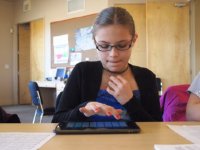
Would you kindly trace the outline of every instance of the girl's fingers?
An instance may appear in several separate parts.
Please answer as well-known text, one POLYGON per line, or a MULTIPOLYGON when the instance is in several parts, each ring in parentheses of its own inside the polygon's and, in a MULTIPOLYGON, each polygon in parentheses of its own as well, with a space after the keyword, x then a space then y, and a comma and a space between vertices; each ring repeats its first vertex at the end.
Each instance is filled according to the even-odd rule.
POLYGON ((116 109, 110 106, 104 104, 98 103, 92 103, 88 104, 84 107, 79 108, 79 111, 85 115, 87 117, 91 116, 95 114, 106 116, 113 116, 117 119, 120 119, 121 117, 122 110, 120 109, 116 109))
POLYGON ((121 117, 121 115, 119 115, 123 112, 122 111, 121 109, 116 109, 110 106, 106 105, 103 107, 102 106, 102 110, 105 115, 109 116, 113 116, 117 119, 120 119, 121 117))
POLYGON ((110 76, 110 82, 111 80, 114 84, 115 82, 115 85, 121 84, 121 82, 120 78, 114 77, 115 76, 110 76))
POLYGON ((90 115, 90 113, 85 107, 81 107, 80 109, 79 107, 79 111, 85 115, 87 117, 91 116, 90 115))
POLYGON ((80 110, 79 111, 82 113, 84 113, 84 109, 86 108, 82 107, 78 109, 80 110))
POLYGON ((125 84, 127 81, 120 75, 119 74, 116 78, 122 83, 125 84))
POLYGON ((100 112, 99 111, 99 106, 94 103, 93 102, 90 106, 91 109, 96 113, 100 112))
POLYGON ((121 109, 116 109, 115 114, 112 116, 116 117, 114 118, 118 120, 121 119, 121 115, 122 111, 121 109))
POLYGON ((116 91, 114 90, 118 87, 117 86, 114 82, 110 81, 108 82, 108 86, 112 91, 116 91))

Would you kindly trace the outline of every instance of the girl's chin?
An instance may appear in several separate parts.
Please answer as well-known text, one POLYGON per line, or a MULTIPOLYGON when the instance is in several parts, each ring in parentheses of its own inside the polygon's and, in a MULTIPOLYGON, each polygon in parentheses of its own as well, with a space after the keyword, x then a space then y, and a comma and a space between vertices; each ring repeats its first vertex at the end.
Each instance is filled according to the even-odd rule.
POLYGON ((115 68, 111 67, 113 68, 109 67, 111 68, 103 68, 106 70, 112 73, 119 73, 123 72, 123 69, 115 68))
POLYGON ((111 66, 113 67, 107 67, 106 66, 107 70, 114 71, 120 71, 121 69, 120 68, 116 66, 111 66))

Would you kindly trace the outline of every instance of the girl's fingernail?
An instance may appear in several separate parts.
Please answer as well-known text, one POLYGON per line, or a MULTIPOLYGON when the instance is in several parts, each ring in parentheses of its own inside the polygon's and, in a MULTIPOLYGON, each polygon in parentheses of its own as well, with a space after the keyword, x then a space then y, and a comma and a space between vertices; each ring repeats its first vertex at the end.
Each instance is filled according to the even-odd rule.
POLYGON ((111 116, 111 112, 107 112, 107 115, 110 116, 111 116))
POLYGON ((118 114, 117 116, 116 114, 116 118, 119 119, 122 117, 118 114))

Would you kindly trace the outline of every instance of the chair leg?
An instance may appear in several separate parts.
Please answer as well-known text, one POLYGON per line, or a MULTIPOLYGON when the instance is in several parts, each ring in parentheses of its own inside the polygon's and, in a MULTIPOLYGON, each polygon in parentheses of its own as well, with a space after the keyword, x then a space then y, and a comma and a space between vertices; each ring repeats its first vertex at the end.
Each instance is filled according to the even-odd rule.
POLYGON ((40 124, 42 121, 42 117, 43 119, 44 112, 42 107, 37 106, 35 112, 32 123, 35 123, 36 119, 38 123, 38 120, 40 124))
POLYGON ((40 124, 42 122, 43 114, 42 112, 40 116, 40 122, 39 120, 40 124))
POLYGON ((41 101, 41 97, 40 100, 40 105, 38 107, 40 110, 41 111, 40 116, 40 121, 39 121, 41 124, 44 113, 43 107, 41 101))
POLYGON ((37 113, 37 109, 36 108, 34 115, 32 123, 35 123, 35 121, 37 113))

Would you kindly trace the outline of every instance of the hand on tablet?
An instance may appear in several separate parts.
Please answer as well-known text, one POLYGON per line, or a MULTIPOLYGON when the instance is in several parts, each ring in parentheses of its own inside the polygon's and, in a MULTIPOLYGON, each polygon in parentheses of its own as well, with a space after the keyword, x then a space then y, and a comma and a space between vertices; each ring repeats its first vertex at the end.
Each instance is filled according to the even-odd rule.
POLYGON ((123 112, 122 111, 121 109, 115 109, 114 107, 104 104, 97 102, 88 102, 90 103, 86 103, 88 104, 84 107, 79 108, 79 111, 83 113, 86 117, 89 117, 96 114, 96 115, 109 116, 114 116, 117 120, 121 119, 121 115, 119 115, 123 112))

